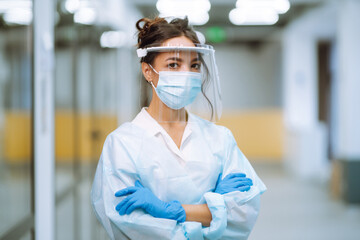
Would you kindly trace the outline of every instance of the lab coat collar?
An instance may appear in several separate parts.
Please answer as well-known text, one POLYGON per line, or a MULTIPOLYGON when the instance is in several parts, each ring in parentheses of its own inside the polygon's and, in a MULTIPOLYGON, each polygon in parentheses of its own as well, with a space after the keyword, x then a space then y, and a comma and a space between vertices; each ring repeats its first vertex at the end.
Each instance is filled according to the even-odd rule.
MULTIPOLYGON (((146 129, 150 135, 155 135, 164 131, 165 131, 161 125, 147 112, 146 107, 143 107, 136 117, 133 119, 132 123, 146 129)), ((188 112, 188 120, 184 133, 183 138, 183 142, 187 136, 191 133, 192 123, 195 119, 192 115, 192 114, 188 112)))
MULTIPOLYGON (((154 136, 160 133, 166 138, 170 138, 170 137, 163 127, 153 118, 151 116, 147 111, 145 107, 144 106, 132 122, 133 123, 138 126, 144 129, 152 136, 154 136)), ((196 119, 188 111, 188 121, 184 131, 180 148, 181 150, 181 148, 185 142, 189 137, 193 131, 192 130, 194 123, 193 123, 196 119)), ((175 146, 170 146, 170 147, 173 151, 179 155, 183 155, 179 152, 179 150, 175 144, 167 143, 175 146)))
POLYGON ((151 116, 147 111, 145 107, 143 107, 132 122, 133 123, 138 126, 146 130, 149 134, 153 136, 161 132, 162 130, 162 128, 155 119, 151 117, 151 116))

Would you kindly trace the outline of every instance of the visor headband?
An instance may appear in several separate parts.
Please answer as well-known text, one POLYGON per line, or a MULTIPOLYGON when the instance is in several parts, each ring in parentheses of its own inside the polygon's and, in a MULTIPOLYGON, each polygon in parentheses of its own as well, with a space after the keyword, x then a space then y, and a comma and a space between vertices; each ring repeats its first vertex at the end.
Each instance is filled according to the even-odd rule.
POLYGON ((180 46, 176 47, 170 46, 165 46, 163 47, 159 47, 141 48, 137 49, 136 51, 139 58, 145 57, 149 52, 164 52, 173 50, 176 51, 193 51, 198 52, 204 54, 214 53, 214 49, 210 46, 206 47, 184 47, 180 46))

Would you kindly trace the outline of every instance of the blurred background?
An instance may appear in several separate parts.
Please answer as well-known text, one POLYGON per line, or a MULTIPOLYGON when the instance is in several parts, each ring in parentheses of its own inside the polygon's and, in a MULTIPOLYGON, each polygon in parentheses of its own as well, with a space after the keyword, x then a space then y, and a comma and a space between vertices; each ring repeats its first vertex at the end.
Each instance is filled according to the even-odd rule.
POLYGON ((0 0, 0 239, 75 239, 106 239, 106 234, 95 218, 90 203, 90 191, 93 177, 105 137, 119 125, 132 119, 149 100, 149 87, 141 80, 139 60, 135 53, 135 22, 142 17, 187 15, 196 30, 203 34, 207 43, 215 47, 221 83, 224 111, 219 123, 231 129, 240 147, 268 188, 263 197, 259 218, 249 239, 340 239, 360 239, 360 43, 360 0, 181 0, 0 0))

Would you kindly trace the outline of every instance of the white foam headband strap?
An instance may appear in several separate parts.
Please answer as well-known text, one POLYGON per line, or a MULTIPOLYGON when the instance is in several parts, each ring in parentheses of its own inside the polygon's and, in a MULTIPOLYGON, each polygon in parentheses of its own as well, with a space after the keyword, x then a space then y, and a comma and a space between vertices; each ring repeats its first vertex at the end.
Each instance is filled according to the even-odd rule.
POLYGON ((158 52, 175 51, 193 51, 198 52, 204 54, 208 54, 214 52, 214 50, 211 46, 211 48, 201 47, 191 47, 177 46, 179 47, 171 46, 161 46, 163 47, 159 47, 141 48, 137 49, 137 55, 140 59, 141 58, 146 56, 148 52, 158 52))

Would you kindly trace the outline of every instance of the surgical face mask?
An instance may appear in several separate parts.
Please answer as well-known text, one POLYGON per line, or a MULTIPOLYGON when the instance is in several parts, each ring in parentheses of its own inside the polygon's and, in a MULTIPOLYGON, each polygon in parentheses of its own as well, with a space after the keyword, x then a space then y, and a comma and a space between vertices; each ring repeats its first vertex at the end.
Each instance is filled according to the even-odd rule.
POLYGON ((159 76, 157 87, 154 86, 152 82, 151 83, 161 101, 170 108, 175 109, 180 109, 192 103, 195 99, 198 94, 201 90, 202 78, 200 73, 196 72, 190 72, 168 71, 160 71, 159 73, 149 64, 150 66, 159 76))

